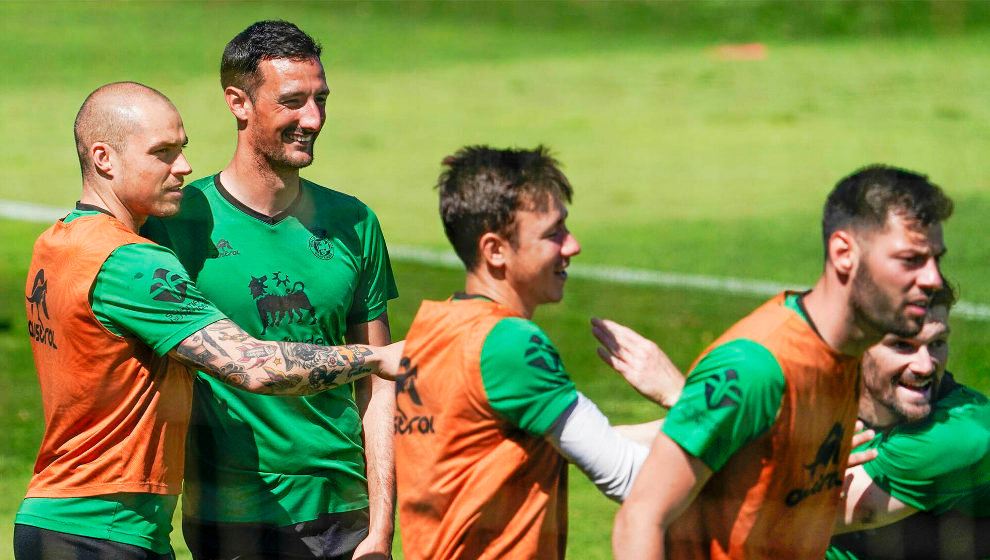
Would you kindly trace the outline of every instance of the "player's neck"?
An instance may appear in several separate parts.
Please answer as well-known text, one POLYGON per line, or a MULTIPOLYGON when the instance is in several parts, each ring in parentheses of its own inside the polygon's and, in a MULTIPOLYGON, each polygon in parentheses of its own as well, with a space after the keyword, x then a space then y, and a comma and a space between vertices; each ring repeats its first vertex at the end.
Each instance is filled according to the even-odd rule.
POLYGON ((869 428, 879 430, 885 429, 890 427, 897 423, 899 419, 886 407, 882 404, 876 401, 866 389, 861 386, 861 394, 859 402, 859 407, 858 416, 869 428))
POLYGON ((84 184, 83 190, 79 202, 85 204, 97 207, 107 211, 118 221, 131 231, 137 233, 147 219, 147 215, 137 214, 129 210, 125 204, 117 198, 112 190, 95 188, 91 186, 84 184))
POLYGON ((465 285, 465 293, 483 296, 512 310, 530 320, 535 310, 526 304, 520 296, 508 283, 493 276, 484 271, 472 271, 467 274, 465 285))
POLYGON ((220 173, 220 179, 227 192, 241 203, 258 213, 268 216, 275 216, 287 208, 297 197, 300 186, 299 172, 297 168, 275 169, 265 161, 259 161, 254 157, 249 157, 239 150, 230 164, 220 173))
POLYGON ((845 355, 857 357, 879 340, 873 333, 868 333, 857 323, 846 286, 828 278, 826 273, 819 280, 811 291, 804 296, 803 303, 809 318, 815 326, 823 340, 831 347, 845 355))

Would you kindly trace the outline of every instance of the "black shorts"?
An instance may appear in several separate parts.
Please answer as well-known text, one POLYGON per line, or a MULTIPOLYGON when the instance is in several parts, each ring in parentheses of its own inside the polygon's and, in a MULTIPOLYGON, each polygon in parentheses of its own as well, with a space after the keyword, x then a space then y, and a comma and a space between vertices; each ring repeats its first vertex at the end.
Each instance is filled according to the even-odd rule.
POLYGON ((279 526, 255 523, 228 523, 204 521, 184 516, 182 526, 185 540, 195 560, 351 560, 354 550, 368 536, 369 514, 367 509, 348 512, 325 514, 315 520, 288 526, 279 526))
POLYGON ((15 524, 14 533, 14 558, 20 560, 174 560, 174 554, 159 554, 145 548, 103 539, 82 536, 39 528, 31 525, 15 524))

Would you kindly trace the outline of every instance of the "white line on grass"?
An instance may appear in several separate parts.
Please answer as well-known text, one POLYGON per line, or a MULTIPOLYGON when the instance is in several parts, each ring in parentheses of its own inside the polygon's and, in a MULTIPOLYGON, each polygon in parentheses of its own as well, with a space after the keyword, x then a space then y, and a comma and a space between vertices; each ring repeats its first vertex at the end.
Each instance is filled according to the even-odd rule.
MULTIPOLYGON (((785 289, 794 289, 800 287, 771 281, 724 277, 720 277, 610 266, 573 264, 569 269, 570 276, 626 285, 682 289, 737 295, 769 297, 785 289)), ((397 245, 389 245, 389 253, 396 260, 454 269, 461 268, 462 264, 452 251, 397 245)), ((0 200, 0 216, 15 219, 34 222, 52 222, 64 216, 69 210, 31 203, 0 200)), ((959 300, 952 314, 976 321, 990 321, 990 305, 959 300)))

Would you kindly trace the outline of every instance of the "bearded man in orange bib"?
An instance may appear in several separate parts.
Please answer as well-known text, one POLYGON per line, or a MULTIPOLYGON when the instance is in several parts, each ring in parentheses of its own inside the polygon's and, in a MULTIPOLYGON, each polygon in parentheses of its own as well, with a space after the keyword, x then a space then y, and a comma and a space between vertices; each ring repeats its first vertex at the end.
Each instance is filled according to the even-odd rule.
MULTIPOLYGON (((869 166, 840 181, 826 201, 823 220, 825 270, 810 292, 779 294, 725 332, 695 361, 679 399, 669 413, 628 498, 617 516, 612 545, 617 559, 664 558, 785 558, 818 559, 824 556, 836 517, 857 414, 860 356, 889 332, 908 337, 920 332, 932 293, 943 285, 937 263, 944 252, 941 224, 952 212, 952 202, 923 176, 888 166, 869 166)), ((620 372, 628 349, 606 345, 620 372)), ((619 333, 615 326, 599 322, 597 327, 619 333)))

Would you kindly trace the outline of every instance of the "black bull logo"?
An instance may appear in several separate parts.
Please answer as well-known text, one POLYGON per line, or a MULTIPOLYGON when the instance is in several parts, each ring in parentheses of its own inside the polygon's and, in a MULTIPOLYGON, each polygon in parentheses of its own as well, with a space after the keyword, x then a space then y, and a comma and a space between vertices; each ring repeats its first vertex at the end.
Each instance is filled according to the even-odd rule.
POLYGON ((822 443, 813 461, 805 466, 809 471, 811 477, 814 478, 818 467, 826 468, 830 465, 839 465, 841 448, 844 431, 840 423, 835 423, 831 430, 822 443))
POLYGON ((47 281, 45 277, 44 269, 40 269, 36 275, 31 287, 30 295, 26 296, 26 300, 30 303, 30 310, 29 315, 33 315, 37 317, 38 322, 42 322, 41 313, 43 312, 46 319, 50 318, 49 317, 46 300, 47 288, 47 281))

